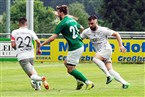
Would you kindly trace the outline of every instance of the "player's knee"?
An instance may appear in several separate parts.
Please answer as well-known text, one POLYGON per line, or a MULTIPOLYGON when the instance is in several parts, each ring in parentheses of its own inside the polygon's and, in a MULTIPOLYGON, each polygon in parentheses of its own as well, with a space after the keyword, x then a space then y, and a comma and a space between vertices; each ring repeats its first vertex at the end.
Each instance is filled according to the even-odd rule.
POLYGON ((106 67, 108 71, 111 70, 113 70, 112 63, 108 62, 110 63, 105 63, 106 67))
POLYGON ((67 65, 67 72, 69 73, 73 72, 71 71, 75 69, 75 66, 71 65, 67 65))
POLYGON ((67 62, 65 61, 64 60, 64 65, 67 66, 67 62))
POLYGON ((72 72, 73 68, 68 68, 67 66, 67 72, 70 73, 72 72))
POLYGON ((67 73, 71 73, 71 70, 67 69, 67 73))
POLYGON ((72 69, 68 68, 67 67, 67 72, 70 73, 72 72, 72 69))
POLYGON ((110 66, 106 66, 106 67, 108 71, 112 70, 114 69, 110 66))

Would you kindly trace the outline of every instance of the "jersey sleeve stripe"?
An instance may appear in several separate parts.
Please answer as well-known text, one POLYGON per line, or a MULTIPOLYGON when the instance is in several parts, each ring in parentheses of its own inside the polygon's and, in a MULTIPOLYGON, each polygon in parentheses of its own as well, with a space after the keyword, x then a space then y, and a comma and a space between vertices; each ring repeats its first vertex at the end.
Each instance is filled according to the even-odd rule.
POLYGON ((15 41, 15 39, 11 34, 11 41, 15 41))

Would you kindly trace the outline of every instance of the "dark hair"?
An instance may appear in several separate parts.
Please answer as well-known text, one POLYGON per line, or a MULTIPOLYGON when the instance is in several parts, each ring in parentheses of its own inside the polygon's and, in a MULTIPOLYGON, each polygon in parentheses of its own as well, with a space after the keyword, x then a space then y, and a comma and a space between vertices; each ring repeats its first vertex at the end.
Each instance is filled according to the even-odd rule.
POLYGON ((26 21, 27 23, 27 19, 25 17, 21 17, 19 20, 19 23, 24 25, 25 23, 26 21))
POLYGON ((97 19, 97 17, 98 16, 92 15, 88 18, 88 22, 89 21, 97 19))
POLYGON ((56 6, 56 9, 59 10, 59 11, 64 13, 65 15, 68 14, 68 6, 66 5, 62 5, 60 6, 56 6))

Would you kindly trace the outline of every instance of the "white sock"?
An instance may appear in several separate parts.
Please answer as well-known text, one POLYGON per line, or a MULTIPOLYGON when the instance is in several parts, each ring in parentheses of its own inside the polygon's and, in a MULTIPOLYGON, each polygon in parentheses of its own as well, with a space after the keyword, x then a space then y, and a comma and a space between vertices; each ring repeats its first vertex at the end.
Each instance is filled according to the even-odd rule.
POLYGON ((88 84, 86 85, 93 83, 91 81, 87 80, 86 79, 85 84, 88 84))
POLYGON ((34 65, 32 69, 33 73, 33 74, 37 75, 37 73, 35 69, 34 70, 34 65))
POLYGON ((104 62, 99 59, 95 58, 93 58, 94 63, 105 73, 107 77, 111 75, 110 74, 105 65, 104 62))
POLYGON ((110 73, 115 79, 116 80, 119 82, 123 84, 127 84, 127 82, 121 77, 119 73, 118 73, 112 69, 108 71, 110 72, 110 73))
POLYGON ((42 77, 39 76, 35 74, 34 74, 29 78, 33 79, 31 80, 42 81, 42 77))

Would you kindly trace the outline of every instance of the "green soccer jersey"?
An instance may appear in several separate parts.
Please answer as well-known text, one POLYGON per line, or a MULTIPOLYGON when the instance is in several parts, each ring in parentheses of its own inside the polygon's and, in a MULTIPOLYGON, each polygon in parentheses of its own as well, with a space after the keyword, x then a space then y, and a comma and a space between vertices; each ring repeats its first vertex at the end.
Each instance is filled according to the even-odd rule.
POLYGON ((79 33, 80 26, 81 28, 80 24, 77 23, 74 19, 70 18, 67 16, 66 15, 63 19, 57 26, 54 33, 57 34, 63 33, 62 34, 67 41, 69 46, 69 50, 68 48, 69 51, 75 50, 83 46, 83 43, 79 33))

